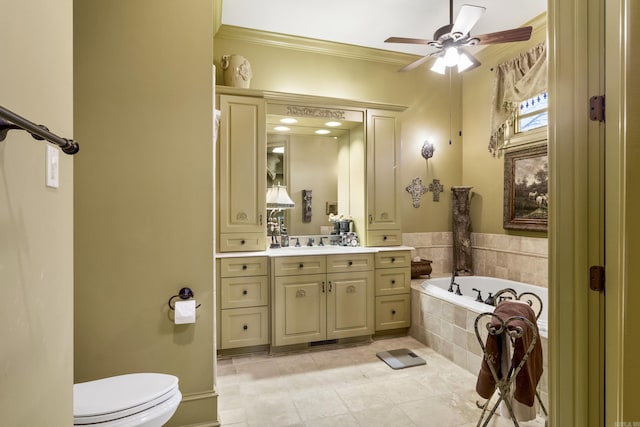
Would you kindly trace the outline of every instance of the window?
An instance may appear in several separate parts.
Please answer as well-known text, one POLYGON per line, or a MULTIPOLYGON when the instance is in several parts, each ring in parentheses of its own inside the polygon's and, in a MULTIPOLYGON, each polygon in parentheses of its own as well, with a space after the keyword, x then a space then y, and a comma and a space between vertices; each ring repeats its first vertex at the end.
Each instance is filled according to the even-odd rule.
POLYGON ((547 126, 548 122, 548 97, 546 92, 543 92, 520 103, 517 114, 516 125, 516 133, 520 133, 547 126))

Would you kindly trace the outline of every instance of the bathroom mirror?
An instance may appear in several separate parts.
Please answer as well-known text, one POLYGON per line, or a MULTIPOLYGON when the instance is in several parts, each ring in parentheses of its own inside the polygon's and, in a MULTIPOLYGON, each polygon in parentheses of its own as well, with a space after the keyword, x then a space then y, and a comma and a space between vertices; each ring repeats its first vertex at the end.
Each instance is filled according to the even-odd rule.
MULTIPOLYGON (((282 213, 289 235, 310 235, 327 234, 332 227, 328 220, 330 211, 337 209, 338 213, 348 215, 350 207, 350 176, 352 168, 351 163, 354 158, 353 151, 362 152, 364 145, 364 135, 363 112, 320 107, 307 107, 279 105, 269 105, 267 117, 267 186, 279 183, 286 186, 289 194, 295 203, 295 207, 282 213), (303 200, 305 194, 310 197, 310 211, 305 211, 305 204, 303 200)), ((358 160, 363 164, 364 158, 358 160)))

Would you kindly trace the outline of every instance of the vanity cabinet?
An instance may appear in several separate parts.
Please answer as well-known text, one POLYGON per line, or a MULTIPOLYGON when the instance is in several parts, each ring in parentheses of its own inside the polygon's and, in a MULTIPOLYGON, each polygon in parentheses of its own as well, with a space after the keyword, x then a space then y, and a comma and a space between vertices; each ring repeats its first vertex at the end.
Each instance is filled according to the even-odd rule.
POLYGON ((374 330, 374 275, 373 270, 374 260, 373 253, 372 254, 327 255, 276 257, 272 259, 273 283, 274 294, 272 315, 273 319, 273 346, 279 346, 345 338, 372 334, 374 330))
POLYGON ((264 250, 266 246, 266 200, 266 123, 265 102, 262 98, 226 95, 220 95, 218 104, 221 111, 218 151, 218 248, 220 252, 251 251, 264 250))
POLYGON ((366 147, 366 246, 398 246, 402 244, 399 202, 400 180, 400 136, 398 116, 399 112, 383 110, 367 110, 366 147))
POLYGON ((269 295, 267 261, 266 255, 258 257, 244 257, 222 258, 217 261, 218 283, 218 296, 217 301, 219 317, 218 322, 218 348, 222 350, 236 348, 269 344, 269 295))
POLYGON ((408 249, 400 251, 382 251, 375 254, 375 289, 376 295, 375 299, 376 311, 375 330, 380 331, 410 327, 411 316, 410 312, 411 260, 411 253, 408 249))

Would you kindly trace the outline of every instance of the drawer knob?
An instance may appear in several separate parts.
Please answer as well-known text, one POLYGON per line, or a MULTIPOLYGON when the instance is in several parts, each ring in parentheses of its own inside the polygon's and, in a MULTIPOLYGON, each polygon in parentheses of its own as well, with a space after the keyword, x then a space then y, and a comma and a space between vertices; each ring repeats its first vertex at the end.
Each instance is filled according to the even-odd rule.
POLYGON ((394 285, 395 285, 396 281, 395 280, 391 280, 391 284, 394 285))
POLYGON ((300 263, 299 266, 300 269, 304 268, 304 264, 302 263, 300 263))
POLYGON ((243 296, 244 295, 247 295, 248 293, 248 292, 246 289, 242 291, 243 296))
POLYGON ((248 268, 247 265, 242 265, 242 270, 246 270, 248 268))
POLYGON ((243 240, 245 239, 241 240, 241 245, 244 245, 245 244, 245 240, 243 240))
POLYGON ((246 325, 243 325, 243 330, 246 330, 244 331, 248 330, 248 325, 244 324, 246 325))
POLYGON ((393 256, 391 259, 392 264, 394 261, 395 263, 395 259, 393 256))
POLYGON ((396 310, 394 308, 391 312, 392 315, 395 315, 396 314, 396 310))
POLYGON ((352 260, 351 262, 350 260, 348 263, 349 266, 352 266, 353 264, 352 260))

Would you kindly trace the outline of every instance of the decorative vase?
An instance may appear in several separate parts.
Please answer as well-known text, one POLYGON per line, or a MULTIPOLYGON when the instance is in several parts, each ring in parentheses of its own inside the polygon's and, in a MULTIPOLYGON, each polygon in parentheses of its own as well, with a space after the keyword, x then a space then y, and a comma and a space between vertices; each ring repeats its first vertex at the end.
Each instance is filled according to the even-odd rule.
POLYGON ((221 58, 221 62, 225 85, 234 87, 249 88, 252 75, 251 65, 247 59, 240 55, 233 54, 231 55, 223 55, 221 58))

